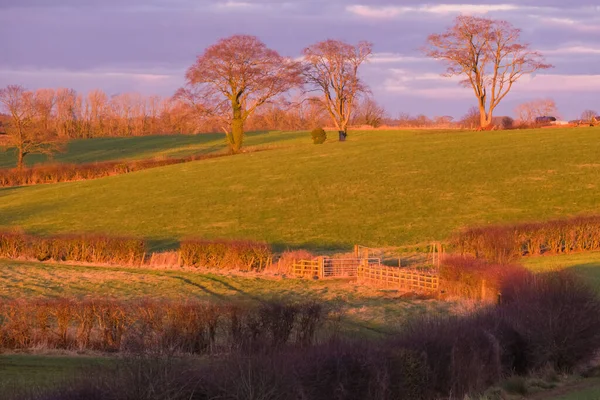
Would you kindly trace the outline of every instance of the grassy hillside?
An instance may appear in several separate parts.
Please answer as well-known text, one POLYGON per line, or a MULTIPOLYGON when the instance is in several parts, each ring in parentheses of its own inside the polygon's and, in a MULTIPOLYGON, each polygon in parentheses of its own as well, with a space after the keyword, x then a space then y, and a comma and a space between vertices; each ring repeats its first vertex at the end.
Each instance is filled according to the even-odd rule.
MULTIPOLYGON (((0 189, 0 226, 17 226, 36 233, 75 232, 98 232, 144 236, 167 242, 187 236, 214 238, 249 238, 269 241, 282 247, 297 246, 312 248, 349 248, 355 243, 372 246, 403 245, 446 239, 455 229, 468 225, 546 219, 578 214, 600 212, 600 128, 493 132, 416 132, 384 131, 352 132, 346 143, 330 142, 316 147, 300 136, 285 136, 293 145, 269 151, 177 165, 97 180, 20 188, 0 189)), ((256 135, 267 140, 271 135, 256 135)))
MULTIPOLYGON (((44 155, 28 155, 25 159, 27 165, 31 166, 36 164, 52 162, 65 163, 88 163, 126 159, 128 160, 161 157, 177 158, 184 157, 194 154, 207 154, 220 152, 226 150, 224 134, 217 133, 215 134, 183 135, 170 135, 135 137, 100 138, 76 140, 68 142, 63 152, 56 153, 52 160, 44 155)), ((246 135, 246 146, 268 146, 274 143, 281 145, 294 141, 301 137, 306 139, 307 133, 271 132, 267 133, 251 132, 246 135)), ((13 148, 3 152, 0 147, 0 168, 12 168, 16 166, 16 156, 13 148)))

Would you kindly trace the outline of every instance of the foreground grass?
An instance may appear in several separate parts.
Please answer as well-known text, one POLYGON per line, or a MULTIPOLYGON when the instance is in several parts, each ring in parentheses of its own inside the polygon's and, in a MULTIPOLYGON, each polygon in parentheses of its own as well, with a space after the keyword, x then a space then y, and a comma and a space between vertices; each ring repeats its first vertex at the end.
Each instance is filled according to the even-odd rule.
MULTIPOLYGON (((134 137, 112 137, 74 140, 67 143, 64 151, 57 153, 51 158, 45 155, 32 154, 25 158, 26 165, 30 166, 46 163, 73 163, 77 164, 119 160, 134 160, 154 158, 182 158, 190 155, 219 153, 227 150, 223 133, 215 133, 213 134, 183 135, 165 135, 134 137)), ((306 138, 307 133, 259 132, 251 132, 246 135, 246 146, 252 147, 259 146, 282 145, 297 142, 300 137, 306 138)), ((16 166, 16 154, 13 148, 6 151, 0 151, 0 168, 12 168, 16 166)))
MULTIPOLYGON (((104 179, 20 188, 0 189, 0 226, 18 226, 35 233, 82 232, 135 235, 170 242, 189 236, 212 238, 244 238, 265 240, 281 247, 304 247, 314 249, 347 249, 356 243, 370 246, 407 245, 445 239, 456 229, 470 225, 547 219, 600 211, 597 200, 600 195, 599 128, 492 132, 436 132, 384 131, 352 132, 346 143, 330 142, 316 147, 300 136, 290 138, 289 146, 268 151, 152 169, 104 179)), ((286 134, 276 134, 272 143, 279 143, 286 134)), ((255 136, 268 142, 271 134, 255 136)))
POLYGON ((109 365, 114 361, 104 357, 98 357, 58 355, 44 355, 16 354, 4 355, 0 354, 0 394, 30 393, 30 391, 44 390, 59 385, 63 382, 72 381, 82 376, 82 370, 90 369, 96 367, 109 365))
POLYGON ((443 313, 454 312, 455 304, 429 299, 419 299, 412 296, 405 296, 393 291, 386 291, 365 287, 343 280, 320 280, 271 278, 252 274, 244 275, 224 275, 179 271, 131 269, 105 267, 73 266, 0 260, 0 299, 55 297, 138 299, 143 298, 166 299, 195 299, 218 302, 257 302, 275 299, 303 302, 314 300, 323 303, 336 313, 340 312, 344 315, 342 322, 346 331, 364 334, 380 334, 400 327, 407 319, 430 313, 443 313))

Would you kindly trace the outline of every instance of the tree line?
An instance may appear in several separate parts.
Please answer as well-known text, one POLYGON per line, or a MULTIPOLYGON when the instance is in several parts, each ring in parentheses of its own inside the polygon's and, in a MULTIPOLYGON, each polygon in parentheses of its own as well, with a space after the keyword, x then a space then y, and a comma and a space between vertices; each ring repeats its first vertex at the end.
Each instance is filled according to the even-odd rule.
MULTIPOLYGON (((365 41, 354 44, 329 39, 306 47, 300 60, 284 57, 254 36, 236 35, 220 40, 203 51, 185 74, 185 85, 169 98, 123 94, 110 97, 98 89, 83 97, 71 89, 42 89, 31 92, 20 86, 12 85, 0 90, 0 103, 8 117, 7 129, 13 146, 18 149, 19 167, 25 155, 35 152, 52 152, 55 148, 52 139, 116 135, 141 135, 151 133, 194 132, 218 129, 224 131, 230 151, 237 152, 243 147, 244 131, 257 125, 286 124, 288 129, 307 128, 327 121, 345 137, 349 125, 357 115, 356 110, 362 105, 362 117, 367 123, 376 124, 382 117, 382 108, 369 99, 369 88, 359 76, 359 69, 372 56, 373 44, 365 41)), ((522 76, 551 67, 538 52, 532 50, 520 40, 520 31, 508 22, 471 16, 459 16, 445 32, 428 36, 423 52, 427 56, 447 64, 446 76, 459 76, 463 78, 461 84, 472 89, 476 97, 480 129, 487 130, 493 127, 495 109, 522 76)))

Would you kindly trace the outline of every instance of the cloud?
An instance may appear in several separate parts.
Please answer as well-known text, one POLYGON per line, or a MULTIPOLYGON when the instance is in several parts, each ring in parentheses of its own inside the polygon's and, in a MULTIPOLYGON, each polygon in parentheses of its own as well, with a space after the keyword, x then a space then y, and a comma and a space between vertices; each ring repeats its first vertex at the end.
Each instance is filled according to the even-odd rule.
POLYGON ((600 91, 600 74, 570 75, 548 74, 539 74, 534 77, 530 76, 526 76, 521 79, 515 87, 515 92, 534 92, 551 93, 578 92, 596 92, 600 91))
POLYGON ((426 62, 430 62, 431 60, 427 58, 423 57, 408 56, 396 53, 383 52, 385 53, 374 53, 372 57, 368 62, 375 64, 392 64, 405 63, 426 62))
POLYGON ((410 13, 449 14, 486 14, 491 12, 506 11, 513 11, 532 7, 524 7, 513 4, 495 4, 491 5, 469 4, 442 4, 436 5, 426 4, 415 6, 379 6, 357 5, 351 5, 346 7, 346 11, 352 14, 367 18, 386 19, 394 18, 398 16, 410 13))
POLYGON ((582 45, 572 45, 574 46, 563 47, 552 49, 541 50, 542 53, 546 55, 571 55, 575 54, 582 55, 600 55, 600 47, 593 47, 582 45))

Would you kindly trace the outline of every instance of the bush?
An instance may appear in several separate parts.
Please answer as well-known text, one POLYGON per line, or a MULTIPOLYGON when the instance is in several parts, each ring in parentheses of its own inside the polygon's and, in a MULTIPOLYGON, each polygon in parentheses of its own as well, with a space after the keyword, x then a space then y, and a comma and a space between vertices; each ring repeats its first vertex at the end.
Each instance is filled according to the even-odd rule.
POLYGON ((325 322, 326 313, 321 305, 316 303, 294 304, 279 302, 271 302, 257 306, 223 305, 194 301, 153 301, 149 300, 129 301, 90 299, 80 301, 69 299, 53 299, 49 300, 22 300, 6 301, 0 304, 0 350, 26 350, 44 348, 74 350, 91 350, 140 354, 210 354, 214 352, 241 351, 245 353, 268 352, 281 349, 293 343, 300 348, 314 344, 318 332, 325 322))
POLYGON ((24 258, 42 261, 52 260, 57 261, 71 261, 95 263, 111 263, 125 265, 136 265, 143 262, 146 250, 145 242, 141 239, 103 236, 97 235, 61 235, 50 237, 40 237, 21 233, 7 232, 0 232, 0 257, 11 258, 24 258))
POLYGON ((316 128, 311 131, 311 136, 314 144, 321 144, 325 142, 327 138, 327 136, 325 130, 321 128, 316 128))
POLYGON ((499 296, 503 295, 503 290, 511 285, 512 283, 522 281, 531 276, 531 273, 521 265, 513 264, 491 264, 479 259, 467 257, 453 256, 449 256, 444 258, 439 270, 441 284, 440 288, 445 296, 456 296, 461 298, 485 301, 494 303, 498 301, 499 296))
POLYGON ((496 226, 477 228, 471 228, 463 231, 455 237, 454 243, 462 254, 468 254, 497 263, 508 263, 523 255, 536 255, 546 253, 557 254, 578 251, 593 251, 600 250, 600 216, 582 216, 569 219, 534 223, 528 223, 509 226, 496 226))
POLYGON ((274 263, 267 269, 272 272, 283 273, 288 273, 291 271, 293 264, 295 260, 311 260, 315 257, 311 252, 304 250, 287 250, 282 253, 276 263, 274 263))
POLYGON ((182 265, 192 267, 200 267, 222 269, 238 269, 248 271, 263 271, 272 261, 272 252, 269 245, 264 243, 245 241, 232 241, 186 240, 181 242, 180 251, 182 265))
POLYGON ((145 169, 187 162, 224 156, 224 154, 200 154, 182 158, 172 158, 137 160, 120 160, 96 163, 80 164, 55 164, 41 165, 28 168, 0 169, 0 187, 7 187, 72 181, 92 179, 128 173, 145 169))
POLYGON ((502 315, 518 334, 524 345, 524 358, 530 371, 549 365, 560 371, 570 371, 579 364, 592 360, 600 349, 600 299, 594 289, 586 285, 567 272, 559 272, 538 276, 531 276, 527 279, 506 286, 499 309, 502 315))

